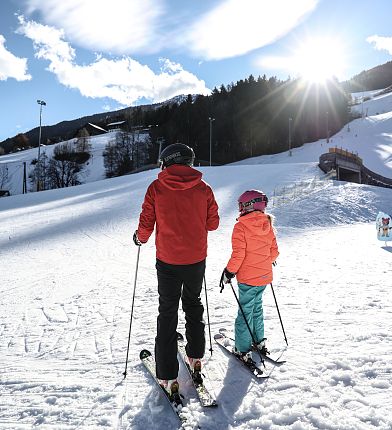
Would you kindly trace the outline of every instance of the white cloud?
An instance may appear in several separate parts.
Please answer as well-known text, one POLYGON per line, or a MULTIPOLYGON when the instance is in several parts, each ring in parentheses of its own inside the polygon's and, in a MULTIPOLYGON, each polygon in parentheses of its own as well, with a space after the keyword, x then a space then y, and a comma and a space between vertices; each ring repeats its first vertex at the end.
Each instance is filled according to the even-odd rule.
POLYGON ((385 50, 389 52, 389 54, 392 54, 392 37, 384 37, 376 35, 374 35, 367 38, 366 41, 374 44, 374 48, 378 50, 385 50))
POLYGON ((114 100, 123 105, 130 105, 144 98, 156 103, 179 94, 200 93, 205 94, 209 93, 204 81, 200 80, 193 74, 184 70, 181 65, 164 59, 161 63, 160 73, 156 74, 148 67, 127 56, 112 60, 99 56, 89 65, 78 65, 75 61, 76 55, 74 50, 64 39, 64 32, 55 28, 37 23, 33 21, 25 21, 24 17, 19 17, 20 25, 19 32, 32 40, 36 51, 35 57, 49 61, 48 70, 56 75, 60 83, 70 88, 78 89, 83 96, 94 98, 101 98, 106 97, 114 100))
POLYGON ((5 39, 0 33, 0 80, 6 80, 9 78, 13 78, 19 81, 30 80, 32 76, 27 73, 27 58, 20 58, 15 56, 5 48, 5 39))
POLYGON ((106 0, 68 0, 60 2, 56 0, 24 0, 28 14, 38 14, 42 23, 63 29, 66 39, 74 45, 95 51, 118 54, 150 54, 175 49, 179 52, 188 52, 203 60, 214 60, 238 56, 272 43, 285 35, 302 21, 317 5, 320 0, 220 0, 216 2, 198 2, 195 8, 194 1, 188 1, 187 5, 177 5, 169 0, 111 0, 109 4, 106 0))
POLYGON ((68 0, 59 2, 58 0, 25 0, 28 7, 28 13, 39 12, 42 17, 42 21, 49 25, 63 29, 66 37, 70 42, 87 49, 113 53, 117 54, 146 53, 158 50, 158 41, 155 30, 160 24, 160 18, 164 11, 164 5, 163 0, 110 0, 68 0))
POLYGON ((242 55, 253 50, 270 44, 286 34, 301 22, 304 17, 316 7, 319 0, 226 0, 193 24, 180 42, 189 45, 191 50, 200 57, 207 59, 222 59, 242 55))

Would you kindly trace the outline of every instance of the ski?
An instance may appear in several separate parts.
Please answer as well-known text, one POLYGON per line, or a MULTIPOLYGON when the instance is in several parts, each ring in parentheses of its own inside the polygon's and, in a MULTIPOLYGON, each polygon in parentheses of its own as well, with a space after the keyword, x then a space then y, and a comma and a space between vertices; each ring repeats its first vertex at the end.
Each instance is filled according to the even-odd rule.
POLYGON ((201 406, 206 407, 217 407, 218 405, 215 399, 205 386, 203 380, 196 379, 193 374, 185 357, 186 357, 185 344, 184 339, 181 333, 177 333, 177 337, 178 351, 181 357, 183 362, 187 369, 195 389, 201 406))
MULTIPOLYGON (((282 365, 286 363, 286 360, 282 360, 276 359, 273 358, 268 355, 264 354, 260 352, 261 355, 264 360, 273 364, 277 366, 278 366, 282 365)), ((256 352, 257 352, 258 349, 256 345, 252 345, 252 350, 256 352)))
MULTIPOLYGON (((264 354, 260 352, 261 355, 264 360, 269 362, 275 365, 279 366, 284 364, 285 362, 286 364, 286 360, 282 360, 276 359, 273 358, 268 355, 264 354)), ((219 331, 219 333, 234 342, 234 339, 227 335, 227 330, 223 328, 222 327, 219 331)), ((256 352, 258 352, 257 346, 253 344, 252 345, 252 350, 256 352)))
POLYGON ((240 362, 242 363, 244 367, 248 369, 257 380, 268 379, 269 376, 264 374, 262 370, 256 366, 256 364, 253 360, 249 363, 242 360, 238 356, 234 354, 232 344, 232 340, 228 337, 221 333, 215 334, 214 338, 217 343, 226 351, 236 358, 240 362))
POLYGON ((160 385, 156 376, 155 365, 155 361, 150 351, 143 349, 139 355, 140 359, 145 367, 154 379, 156 383, 161 390, 171 406, 172 409, 182 424, 185 424, 187 421, 185 416, 181 412, 182 407, 183 405, 180 394, 178 393, 174 396, 170 396, 164 388, 160 385))

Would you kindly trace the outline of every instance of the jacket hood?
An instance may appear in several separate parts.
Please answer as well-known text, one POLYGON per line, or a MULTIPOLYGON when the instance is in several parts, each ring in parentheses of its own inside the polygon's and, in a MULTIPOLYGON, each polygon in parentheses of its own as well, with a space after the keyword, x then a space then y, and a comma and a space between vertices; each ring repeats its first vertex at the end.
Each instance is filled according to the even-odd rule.
POLYGON ((189 189, 194 187, 200 183, 202 179, 202 173, 188 166, 175 164, 166 168, 158 174, 158 180, 166 187, 172 190, 184 190, 189 189))
POLYGON ((257 228, 259 234, 264 235, 268 234, 272 229, 272 225, 270 216, 260 211, 254 211, 239 217, 237 221, 246 226, 257 228))

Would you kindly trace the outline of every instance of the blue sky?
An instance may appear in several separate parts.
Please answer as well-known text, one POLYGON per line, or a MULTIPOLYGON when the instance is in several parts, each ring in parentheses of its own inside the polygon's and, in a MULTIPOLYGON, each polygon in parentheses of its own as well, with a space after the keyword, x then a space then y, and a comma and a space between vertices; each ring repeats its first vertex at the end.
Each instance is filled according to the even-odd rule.
POLYGON ((43 108, 43 125, 49 125, 87 115, 134 105, 163 101, 178 94, 201 93, 207 94, 216 86, 229 84, 252 74, 256 77, 265 74, 283 79, 302 75, 311 80, 321 80, 332 74, 343 80, 351 77, 361 71, 392 60, 392 3, 388 0, 186 0, 48 0, 2 0, 0 4, 0 141, 39 125, 39 99, 48 103, 43 108))

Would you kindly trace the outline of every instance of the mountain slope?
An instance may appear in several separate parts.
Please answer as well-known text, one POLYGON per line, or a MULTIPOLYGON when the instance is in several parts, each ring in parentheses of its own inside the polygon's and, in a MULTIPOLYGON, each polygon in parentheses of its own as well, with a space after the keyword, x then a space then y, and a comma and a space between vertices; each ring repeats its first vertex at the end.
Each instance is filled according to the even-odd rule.
POLYGON ((365 91, 376 90, 376 89, 389 87, 392 83, 392 60, 384 64, 376 66, 368 70, 365 70, 356 75, 349 80, 343 83, 344 88, 349 92, 361 91, 365 91))
MULTIPOLYGON (((183 102, 187 96, 179 95, 163 102, 152 104, 128 107, 114 111, 99 113, 78 118, 72 120, 62 121, 53 125, 42 126, 42 136, 41 140, 44 144, 48 139, 53 142, 65 141, 74 138, 79 129, 89 123, 105 127, 107 123, 123 120, 134 111, 139 109, 142 110, 146 110, 155 109, 165 105, 170 105, 183 102)), ((24 133, 27 138, 30 145, 34 146, 38 146, 39 134, 39 127, 36 127, 24 133)), ((9 145, 13 146, 12 141, 13 138, 8 138, 1 142, 0 141, 0 146, 5 147, 9 145)), ((192 95, 193 100, 196 95, 192 95)))

